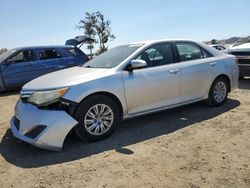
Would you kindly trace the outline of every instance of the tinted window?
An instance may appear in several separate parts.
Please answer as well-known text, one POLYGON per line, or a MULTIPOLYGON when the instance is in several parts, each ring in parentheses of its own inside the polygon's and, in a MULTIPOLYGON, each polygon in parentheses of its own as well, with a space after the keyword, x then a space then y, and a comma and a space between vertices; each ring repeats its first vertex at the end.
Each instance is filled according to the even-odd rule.
POLYGON ((75 56, 80 56, 85 55, 80 49, 76 48, 66 48, 64 49, 72 55, 75 56))
POLYGON ((34 55, 33 51, 29 50, 24 50, 19 52, 10 59, 8 61, 12 62, 13 63, 29 62, 34 60, 34 55))
POLYGON ((192 60, 199 59, 203 58, 203 55, 200 47, 195 44, 191 43, 187 43, 183 42, 184 43, 176 43, 177 48, 179 53, 180 59, 180 61, 187 61, 192 60))
POLYGON ((44 49, 40 51, 39 56, 40 60, 52 59, 59 58, 61 57, 60 53, 59 53, 54 49, 44 49))
POLYGON ((207 51, 201 48, 202 50, 203 58, 213 57, 213 55, 207 51))
POLYGON ((137 59, 146 61, 147 65, 147 67, 151 67, 163 65, 174 63, 174 59, 172 49, 171 44, 167 43, 162 43, 164 44, 160 44, 154 45, 143 52, 137 57, 137 59))

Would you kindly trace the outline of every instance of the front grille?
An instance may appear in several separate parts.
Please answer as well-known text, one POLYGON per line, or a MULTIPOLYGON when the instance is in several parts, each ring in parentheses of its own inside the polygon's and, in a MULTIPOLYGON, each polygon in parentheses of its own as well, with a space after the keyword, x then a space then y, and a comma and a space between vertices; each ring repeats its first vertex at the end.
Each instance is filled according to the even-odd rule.
POLYGON ((47 127, 44 125, 39 125, 37 126, 25 134, 25 136, 29 137, 30 138, 34 139, 47 127))
POLYGON ((239 64, 249 64, 250 66, 250 59, 238 59, 239 64))
POLYGON ((15 115, 14 120, 14 125, 19 132, 20 125, 20 121, 15 115))

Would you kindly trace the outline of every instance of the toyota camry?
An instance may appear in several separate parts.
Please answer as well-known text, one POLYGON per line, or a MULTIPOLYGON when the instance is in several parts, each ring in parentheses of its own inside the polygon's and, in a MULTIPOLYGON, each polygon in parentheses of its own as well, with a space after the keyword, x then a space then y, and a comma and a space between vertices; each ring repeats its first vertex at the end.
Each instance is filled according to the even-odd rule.
POLYGON ((155 41, 139 42, 119 46, 111 49, 80 67, 74 67, 48 74, 35 79, 23 86, 20 94, 20 98, 15 107, 15 114, 10 123, 11 128, 14 136, 24 141, 41 148, 60 151, 63 147, 64 139, 72 129, 80 139, 91 141, 95 141, 103 139, 111 135, 122 120, 129 118, 185 105, 199 101, 204 101, 211 106, 221 106, 226 102, 228 93, 237 88, 239 72, 237 63, 234 56, 225 54, 202 43, 189 40, 159 40, 155 41))

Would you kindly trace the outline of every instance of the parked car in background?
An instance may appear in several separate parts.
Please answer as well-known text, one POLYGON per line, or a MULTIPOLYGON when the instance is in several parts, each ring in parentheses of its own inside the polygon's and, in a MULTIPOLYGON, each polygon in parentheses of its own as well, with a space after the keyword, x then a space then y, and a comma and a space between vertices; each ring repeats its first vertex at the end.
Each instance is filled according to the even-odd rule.
POLYGON ((77 40, 78 38, 66 41, 66 45, 60 46, 45 46, 27 47, 17 48, 10 50, 6 52, 0 56, 0 92, 3 91, 23 86, 26 83, 42 75, 59 70, 75 66, 80 66, 87 62, 88 58, 85 53, 76 46, 86 41, 82 40, 77 40))
POLYGON ((228 93, 238 87, 238 66, 234 56, 225 54, 204 44, 188 40, 157 40, 159 41, 142 42, 119 46, 109 50, 88 62, 82 67, 76 67, 51 73, 38 78, 26 84, 22 89, 20 95, 20 99, 17 103, 15 109, 15 114, 10 123, 13 134, 20 139, 41 148, 56 150, 61 150, 65 139, 70 130, 74 129, 79 138, 91 141, 95 141, 103 139, 112 134, 121 120, 154 112, 184 105, 195 102, 205 100, 210 106, 218 106, 222 105, 226 102, 228 93))
POLYGON ((223 52, 224 53, 228 53, 228 48, 227 48, 220 44, 215 44, 211 45, 208 45, 218 50, 223 52))
POLYGON ((229 53, 233 55, 235 55, 238 60, 239 70, 239 76, 240 78, 244 78, 246 76, 250 76, 250 43, 246 43, 230 48, 229 53))

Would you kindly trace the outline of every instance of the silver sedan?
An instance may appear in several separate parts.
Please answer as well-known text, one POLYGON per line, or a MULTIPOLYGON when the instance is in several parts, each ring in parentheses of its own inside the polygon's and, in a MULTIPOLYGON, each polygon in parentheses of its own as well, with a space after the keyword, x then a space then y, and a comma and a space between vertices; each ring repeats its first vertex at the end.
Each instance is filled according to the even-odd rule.
POLYGON ((119 124, 121 120, 133 117, 180 106, 200 101, 204 101, 211 106, 220 106, 226 102, 228 93, 237 88, 239 71, 234 56, 224 54, 202 43, 188 40, 158 40, 156 41, 142 42, 124 45, 116 47, 88 62, 82 67, 76 67, 63 70, 48 74, 38 78, 30 82, 23 87, 20 95, 20 99, 17 103, 15 109, 15 114, 12 119, 10 125, 14 136, 37 147, 59 151, 62 149, 64 140, 70 130, 74 130, 79 138, 90 141, 94 141, 103 139, 111 135, 119 124))

